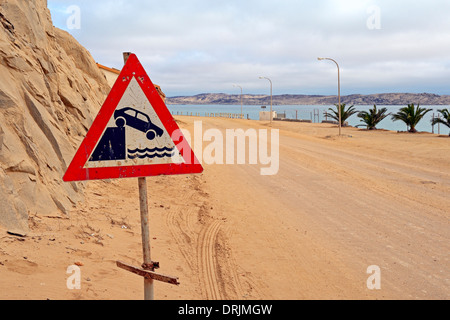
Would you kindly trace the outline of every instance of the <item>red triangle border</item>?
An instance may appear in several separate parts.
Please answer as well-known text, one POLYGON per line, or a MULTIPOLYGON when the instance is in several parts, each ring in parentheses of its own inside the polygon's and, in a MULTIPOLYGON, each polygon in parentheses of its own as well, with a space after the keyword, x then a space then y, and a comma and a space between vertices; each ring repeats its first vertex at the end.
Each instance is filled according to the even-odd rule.
POLYGON ((180 151, 186 163, 176 164, 156 164, 112 167, 96 168, 84 168, 84 167, 97 143, 101 137, 108 123, 127 88, 129 83, 133 77, 143 81, 137 81, 170 136, 179 128, 161 97, 135 54, 131 54, 117 79, 104 103, 92 124, 68 168, 63 178, 65 182, 74 181, 125 178, 164 175, 189 174, 200 173, 204 170, 190 147, 186 142, 181 149, 179 144, 174 142, 179 151, 180 151))

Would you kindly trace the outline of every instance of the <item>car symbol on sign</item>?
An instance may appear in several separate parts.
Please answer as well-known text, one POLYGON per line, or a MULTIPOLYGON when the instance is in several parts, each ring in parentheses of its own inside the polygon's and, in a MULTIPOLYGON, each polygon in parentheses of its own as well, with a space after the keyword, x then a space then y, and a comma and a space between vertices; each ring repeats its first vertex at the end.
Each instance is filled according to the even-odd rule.
POLYGON ((130 107, 126 107, 121 109, 114 112, 115 123, 118 127, 129 126, 146 134, 147 139, 152 140, 156 137, 161 137, 164 133, 163 129, 160 128, 151 122, 150 118, 147 114, 130 107))

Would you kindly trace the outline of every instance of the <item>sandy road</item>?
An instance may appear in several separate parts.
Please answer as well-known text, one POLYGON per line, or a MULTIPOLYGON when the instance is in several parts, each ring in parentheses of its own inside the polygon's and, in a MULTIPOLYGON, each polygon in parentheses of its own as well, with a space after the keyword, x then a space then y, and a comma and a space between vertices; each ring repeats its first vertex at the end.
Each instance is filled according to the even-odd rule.
MULTIPOLYGON (((408 148, 413 149, 416 142, 410 138, 444 140, 429 136, 408 137, 391 133, 372 133, 347 129, 345 137, 338 139, 328 134, 330 130, 313 129, 315 134, 296 132, 289 124, 280 131, 280 170, 276 176, 260 176, 260 166, 248 165, 206 165, 205 179, 212 199, 218 199, 233 230, 228 239, 230 247, 236 257, 237 264, 252 277, 261 298, 289 299, 312 298, 340 298, 449 299, 450 293, 448 252, 450 248, 449 243, 450 172, 449 163, 439 161, 441 153, 432 151, 412 161, 406 156, 408 148), (372 265, 380 266, 382 290, 367 290, 367 268, 372 265), (387 134, 392 141, 384 142, 387 134), (377 143, 381 144, 380 150, 376 149, 377 143)), ((209 119, 204 124, 204 129, 211 128, 268 128, 256 122, 243 122, 209 119)))
MULTIPOLYGON (((266 165, 240 164, 204 164, 204 172, 198 175, 162 176, 148 178, 152 259, 161 262, 160 272, 180 277, 181 286, 155 283, 155 299, 448 299, 450 295, 449 271, 450 233, 449 217, 450 199, 450 139, 429 134, 414 135, 380 131, 370 132, 345 127, 343 137, 336 138, 336 128, 325 125, 274 122, 274 128, 280 128, 279 151, 279 170, 276 175, 263 176, 259 170, 266 165), (367 268, 373 265, 380 267, 381 290, 367 289, 367 268)), ((0 287, 9 288, 0 292, 1 299, 143 299, 142 279, 116 267, 115 261, 119 260, 139 266, 142 258, 137 182, 134 178, 110 181, 92 181, 85 184, 86 201, 76 204, 70 216, 30 214, 30 234, 23 238, 0 232, 0 287), (81 290, 70 290, 67 286, 67 267, 75 263, 81 266, 81 290)), ((224 134, 226 129, 268 129, 266 122, 212 118, 176 117, 181 127, 193 131, 194 121, 202 121, 203 131, 215 129, 224 134)))

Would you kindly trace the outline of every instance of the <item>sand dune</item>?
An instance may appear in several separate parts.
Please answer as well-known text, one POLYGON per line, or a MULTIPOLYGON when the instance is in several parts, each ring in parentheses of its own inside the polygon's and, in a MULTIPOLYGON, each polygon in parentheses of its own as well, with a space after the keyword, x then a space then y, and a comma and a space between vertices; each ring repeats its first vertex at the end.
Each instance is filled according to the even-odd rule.
MULTIPOLYGON (((450 291, 448 276, 449 229, 448 218, 450 182, 449 138, 430 134, 401 134, 384 131, 372 132, 345 127, 342 138, 336 137, 337 129, 331 125, 275 122, 272 127, 280 129, 280 168, 275 176, 260 175, 260 165, 204 165, 204 174, 188 176, 165 176, 148 178, 152 259, 160 262, 160 272, 180 277, 180 286, 155 283, 155 299, 448 299, 450 291), (366 283, 368 278, 367 267, 378 265, 381 271, 381 290, 368 290, 366 283)), ((59 218, 36 214, 29 217, 30 233, 24 238, 0 232, 0 287, 9 289, 0 291, 1 299, 143 299, 143 286, 141 278, 116 267, 115 261, 119 260, 139 266, 142 260, 137 178, 124 180, 86 182, 86 201, 78 204, 68 217, 59 218), (68 277, 67 266, 78 264, 81 270, 81 289, 69 290, 66 283, 68 277)), ((216 128, 222 131, 234 128, 267 129, 266 122, 211 118, 177 117, 181 127, 193 130, 194 121, 203 121, 203 129, 216 128)))

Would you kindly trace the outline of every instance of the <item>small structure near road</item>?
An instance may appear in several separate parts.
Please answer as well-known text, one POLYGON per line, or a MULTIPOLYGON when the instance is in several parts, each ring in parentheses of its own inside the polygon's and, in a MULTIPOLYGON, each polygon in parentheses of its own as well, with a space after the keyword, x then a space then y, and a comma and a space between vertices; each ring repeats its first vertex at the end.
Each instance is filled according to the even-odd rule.
MULTIPOLYGON (((260 111, 259 116, 259 120, 262 121, 269 121, 271 120, 270 115, 271 112, 269 111, 260 111)), ((277 118, 277 114, 276 111, 272 111, 272 119, 277 118)))

